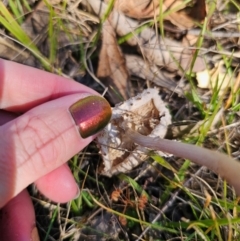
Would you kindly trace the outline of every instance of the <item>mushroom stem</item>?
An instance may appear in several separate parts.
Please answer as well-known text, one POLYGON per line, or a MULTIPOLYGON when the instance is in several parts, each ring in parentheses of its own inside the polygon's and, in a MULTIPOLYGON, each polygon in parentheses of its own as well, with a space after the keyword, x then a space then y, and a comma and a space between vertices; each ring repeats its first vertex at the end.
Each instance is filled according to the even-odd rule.
POLYGON ((234 187, 237 195, 240 196, 240 182, 238 179, 240 172, 240 163, 232 158, 222 153, 193 145, 170 140, 150 137, 144 136, 128 128, 127 134, 134 142, 141 146, 149 148, 153 150, 158 150, 176 155, 177 156, 188 159, 197 164, 203 166, 205 166, 225 179, 228 183, 234 187))

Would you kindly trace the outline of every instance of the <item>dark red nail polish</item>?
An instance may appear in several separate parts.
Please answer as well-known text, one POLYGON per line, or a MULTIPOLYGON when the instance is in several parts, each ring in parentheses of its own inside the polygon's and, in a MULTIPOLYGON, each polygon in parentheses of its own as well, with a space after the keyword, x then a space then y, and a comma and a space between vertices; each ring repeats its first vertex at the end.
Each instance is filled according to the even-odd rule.
POLYGON ((109 104, 103 97, 97 96, 89 96, 82 99, 70 106, 69 110, 76 124, 79 128, 79 131, 82 138, 86 138, 94 134, 95 134, 104 128, 108 123, 111 117, 112 112, 109 104))

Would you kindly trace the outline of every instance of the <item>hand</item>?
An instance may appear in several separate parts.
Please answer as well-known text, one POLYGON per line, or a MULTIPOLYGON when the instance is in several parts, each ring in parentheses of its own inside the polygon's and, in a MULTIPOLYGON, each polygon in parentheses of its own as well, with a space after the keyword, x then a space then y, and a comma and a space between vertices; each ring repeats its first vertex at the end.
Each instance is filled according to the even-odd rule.
POLYGON ((0 60, 0 183, 0 232, 2 241, 38 240, 37 230, 35 226, 35 214, 30 198, 25 188, 30 184, 34 182, 39 190, 47 197, 56 202, 66 202, 76 197, 80 192, 68 167, 65 163, 94 139, 96 133, 107 124, 111 116, 111 109, 108 103, 94 91, 89 88, 71 80, 12 62, 0 60))

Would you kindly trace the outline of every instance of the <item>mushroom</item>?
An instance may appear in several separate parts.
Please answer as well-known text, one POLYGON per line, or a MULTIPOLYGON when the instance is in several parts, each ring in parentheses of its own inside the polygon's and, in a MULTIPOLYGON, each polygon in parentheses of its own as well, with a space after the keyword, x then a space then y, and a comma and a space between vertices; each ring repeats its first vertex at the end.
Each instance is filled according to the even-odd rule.
POLYGON ((228 156, 217 151, 213 151, 208 149, 193 145, 179 142, 165 139, 162 139, 158 137, 153 138, 142 135, 130 129, 127 129, 126 133, 134 142, 141 146, 149 148, 153 150, 158 150, 163 152, 167 152, 180 157, 188 159, 197 164, 203 166, 205 166, 225 179, 228 183, 234 187, 237 195, 240 196, 240 182, 238 178, 240 171, 240 163, 234 159, 228 156))
POLYGON ((238 178, 240 171, 240 163, 227 155, 222 153, 197 146, 183 143, 176 141, 163 139, 167 131, 167 127, 171 122, 171 115, 158 93, 158 90, 149 88, 145 90, 140 94, 124 102, 119 104, 112 109, 113 114, 110 122, 99 135, 97 138, 97 142, 100 148, 100 152, 103 156, 104 168, 101 172, 102 175, 111 176, 121 172, 127 172, 147 159, 148 148, 157 151, 158 154, 163 156, 167 153, 191 160, 200 166, 205 166, 225 179, 235 188, 236 193, 240 196, 240 182, 238 178))

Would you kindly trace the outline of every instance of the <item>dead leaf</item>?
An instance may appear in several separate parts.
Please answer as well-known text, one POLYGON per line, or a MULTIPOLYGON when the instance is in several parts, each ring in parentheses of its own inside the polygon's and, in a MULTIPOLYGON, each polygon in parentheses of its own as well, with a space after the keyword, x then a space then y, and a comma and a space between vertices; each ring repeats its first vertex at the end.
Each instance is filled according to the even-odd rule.
MULTIPOLYGON (((72 240, 83 240, 102 241, 108 241, 110 236, 112 240, 117 240, 120 235, 121 235, 122 229, 122 228, 115 215, 109 212, 102 210, 103 211, 99 214, 93 215, 87 219, 87 225, 84 226, 77 230, 74 230, 74 237, 72 240)), ((102 205, 97 200, 93 200, 100 205, 102 205)))
POLYGON ((183 90, 179 87, 169 74, 169 75, 165 72, 160 70, 156 65, 148 63, 147 61, 140 57, 135 55, 125 55, 126 63, 128 70, 130 75, 140 77, 140 78, 148 80, 154 83, 158 86, 161 86, 181 95, 183 94, 183 90))
MULTIPOLYGON (((26 51, 23 51, 23 48, 22 48, 17 45, 16 46, 12 40, 0 36, 0 57, 23 64, 27 65, 34 66, 34 57, 26 51)), ((1 34, 1 30, 0 32, 1 34)))
MULTIPOLYGON (((205 0, 200 0, 192 1, 187 4, 182 0, 164 0, 162 4, 162 13, 170 12, 164 19, 171 21, 175 25, 182 29, 190 28, 194 26, 196 22, 200 22, 204 20, 206 13, 205 0)), ((160 1, 158 0, 115 0, 114 4, 114 8, 119 11, 120 11, 127 16, 138 19, 151 18, 159 15, 160 7, 159 5, 160 1)), ((110 0, 105 0, 106 4, 110 2, 110 0)))
MULTIPOLYGON (((196 22, 202 22, 204 19, 206 15, 206 11, 205 0, 197 0, 195 1, 191 1, 193 2, 191 6, 186 5, 178 11, 172 12, 168 15, 167 15, 165 19, 169 20, 173 24, 182 30, 191 28, 196 25, 196 22)), ((183 5, 183 1, 182 0, 178 1, 169 0, 165 0, 164 3, 168 8, 170 10, 176 8, 179 6, 183 5), (174 4, 169 4, 174 1, 174 4)))
POLYGON ((224 93, 225 89, 231 86, 232 81, 234 81, 232 75, 229 75, 227 72, 225 67, 224 66, 224 61, 222 60, 215 64, 215 67, 209 71, 207 69, 203 71, 197 73, 197 77, 198 85, 199 88, 208 88, 212 90, 216 87, 218 91, 219 89, 219 95, 225 94, 224 93))
MULTIPOLYGON (((152 18, 159 15, 160 8, 159 3, 160 5, 160 0, 115 0, 114 4, 114 8, 118 11, 120 11, 125 15, 129 17, 135 18, 137 19, 152 18)), ((172 9, 177 9, 177 11, 186 7, 186 5, 183 0, 164 0, 162 4, 162 11, 163 13, 172 9)), ((106 0, 103 2, 109 3, 110 1, 111 0, 106 0)))
MULTIPOLYGON (((41 51, 44 56, 49 56, 51 45, 50 47, 49 34, 49 28, 50 6, 55 5, 54 12, 56 16, 52 18, 53 24, 54 26, 55 46, 57 50, 56 52, 57 56, 52 64, 59 69, 63 69, 67 64, 67 57, 69 54, 69 50, 74 50, 72 43, 79 41, 79 27, 81 27, 81 37, 84 41, 84 37, 89 35, 89 33, 93 31, 87 27, 86 20, 88 18, 81 15, 82 22, 86 22, 83 24, 79 21, 78 21, 80 17, 75 9, 71 9, 71 15, 70 10, 66 14, 66 8, 63 12, 59 4, 60 0, 50 0, 47 5, 45 1, 39 1, 33 10, 27 17, 23 24, 21 26, 25 33, 33 40, 35 44, 41 51), (59 24, 58 19, 61 19, 61 24, 59 24), (68 32, 65 31, 68 30, 68 32)), ((34 66, 39 68, 41 66, 34 66)))
MULTIPOLYGON (((180 65, 183 70, 188 70, 194 53, 183 46, 179 42, 166 38, 162 39, 153 29, 149 28, 145 28, 138 34, 134 33, 132 37, 126 40, 128 44, 134 46, 138 45, 141 52, 151 64, 154 64, 160 66, 166 66, 173 69, 180 70, 180 65)), ((139 23, 136 21, 127 17, 120 13, 112 9, 111 18, 111 24, 114 28, 118 35, 122 36, 133 32, 137 28, 139 27, 139 23)), ((103 16, 107 9, 107 5, 99 0, 88 0, 88 2, 91 6, 96 14, 103 16)), ((197 57, 195 63, 193 67, 193 72, 198 72, 204 70, 206 67, 205 63, 201 57, 197 57)))
MULTIPOLYGON (((114 8, 117 10, 122 12, 123 13, 127 16, 139 19, 148 18, 150 18, 159 14, 159 0, 115 0, 114 4, 114 8)), ((105 0, 106 3, 108 3, 111 1, 109 0, 105 0)))
POLYGON ((102 45, 99 57, 99 62, 98 66, 97 75, 105 85, 110 87, 109 89, 111 100, 114 104, 118 103, 124 99, 127 99, 127 95, 126 91, 127 87, 128 73, 125 63, 125 60, 120 48, 118 45, 115 32, 109 20, 106 20, 103 25, 102 32, 102 45), (118 98, 120 97, 115 92, 119 92, 123 98, 118 98))

